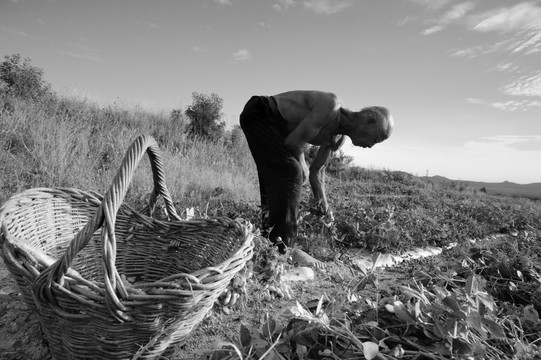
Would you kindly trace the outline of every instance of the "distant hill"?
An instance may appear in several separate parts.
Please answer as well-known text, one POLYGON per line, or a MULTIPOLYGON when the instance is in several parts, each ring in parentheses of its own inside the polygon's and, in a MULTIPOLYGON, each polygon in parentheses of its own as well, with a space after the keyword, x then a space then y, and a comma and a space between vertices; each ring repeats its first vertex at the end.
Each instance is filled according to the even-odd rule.
POLYGON ((439 176, 434 176, 428 177, 424 176, 423 179, 430 181, 434 183, 454 185, 458 187, 464 186, 480 190, 484 188, 487 193, 494 194, 523 197, 537 199, 541 199, 541 183, 519 184, 507 181, 497 183, 479 182, 464 180, 454 180, 439 176))

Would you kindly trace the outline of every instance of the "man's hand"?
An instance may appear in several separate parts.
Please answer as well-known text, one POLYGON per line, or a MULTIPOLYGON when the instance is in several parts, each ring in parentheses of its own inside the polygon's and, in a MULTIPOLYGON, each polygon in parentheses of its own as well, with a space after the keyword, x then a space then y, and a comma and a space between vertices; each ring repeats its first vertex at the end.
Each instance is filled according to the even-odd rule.
POLYGON ((334 217, 333 213, 330 208, 328 208, 325 213, 324 217, 324 221, 326 225, 330 225, 330 224, 334 223, 334 217))
MULTIPOLYGON (((303 176, 303 185, 307 183, 309 178, 309 168, 307 164, 306 165, 306 161, 303 161, 299 164, 301 164, 303 176)), ((304 157, 303 158, 304 160, 304 157)))

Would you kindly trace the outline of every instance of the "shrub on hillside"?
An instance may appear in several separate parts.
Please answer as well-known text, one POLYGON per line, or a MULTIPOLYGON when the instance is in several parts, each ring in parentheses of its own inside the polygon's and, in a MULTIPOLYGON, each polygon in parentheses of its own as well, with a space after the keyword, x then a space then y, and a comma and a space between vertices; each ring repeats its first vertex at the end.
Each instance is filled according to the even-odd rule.
POLYGON ((20 54, 6 55, 3 62, 0 63, 0 93, 18 98, 35 100, 50 93, 50 86, 43 78, 43 70, 32 65, 29 58, 22 58, 20 54))
POLYGON ((189 136, 193 138, 198 137, 205 140, 215 141, 223 137, 226 123, 220 120, 222 116, 223 99, 213 92, 211 95, 196 92, 192 92, 193 103, 186 108, 185 114, 190 120, 186 130, 189 136))

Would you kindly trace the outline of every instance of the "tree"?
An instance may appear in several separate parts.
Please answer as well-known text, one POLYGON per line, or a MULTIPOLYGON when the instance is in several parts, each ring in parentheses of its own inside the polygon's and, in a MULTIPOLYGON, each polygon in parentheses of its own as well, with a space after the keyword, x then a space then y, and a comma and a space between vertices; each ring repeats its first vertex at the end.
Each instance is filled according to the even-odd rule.
POLYGON ((3 62, 0 63, 0 92, 17 97, 25 99, 34 100, 46 95, 50 92, 50 85, 43 80, 43 70, 32 65, 29 58, 22 58, 20 54, 6 55, 3 62))
POLYGON ((192 92, 192 97, 193 103, 189 105, 185 111, 186 116, 189 118, 190 122, 187 127, 187 133, 193 137, 200 137, 207 140, 215 141, 222 137, 225 129, 225 122, 220 122, 222 115, 223 99, 214 93, 209 95, 196 92, 192 92))

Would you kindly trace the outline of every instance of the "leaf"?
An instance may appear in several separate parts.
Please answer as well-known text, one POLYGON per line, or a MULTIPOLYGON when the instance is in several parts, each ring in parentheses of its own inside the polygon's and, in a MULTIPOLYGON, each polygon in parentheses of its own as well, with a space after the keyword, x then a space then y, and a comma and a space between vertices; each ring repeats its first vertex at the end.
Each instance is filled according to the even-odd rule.
POLYGON ((250 346, 252 338, 252 337, 249 330, 245 325, 241 325, 240 332, 240 341, 243 348, 250 346))
POLYGON ((465 289, 466 293, 470 296, 475 295, 478 291, 478 281, 476 277, 477 276, 471 275, 467 278, 465 289))
MULTIPOLYGON (((424 293, 420 292, 422 291, 415 290, 409 287, 401 286, 401 292, 405 295, 411 297, 409 298, 414 297, 420 300, 426 305, 430 304, 430 302, 424 293)), ((422 289, 424 290, 424 286, 422 289)))
POLYGON ((454 338, 452 344, 453 348, 453 352, 454 352, 460 355, 472 355, 473 353, 473 349, 471 345, 466 341, 462 339, 458 338, 454 338))
POLYGON ((315 315, 318 316, 321 314, 322 310, 323 299, 323 295, 322 295, 317 305, 317 306, 316 310, 315 315))
POLYGON ((236 345, 230 342, 224 341, 218 341, 216 345, 217 348, 222 349, 229 347, 233 349, 239 358, 240 359, 242 359, 243 358, 241 352, 236 345))
POLYGON ((413 308, 414 314, 414 316, 417 322, 420 318, 421 314, 420 301, 418 300, 414 302, 416 303, 415 304, 413 308))
POLYGON ((445 339, 447 336, 446 330, 444 329, 444 325, 440 320, 436 319, 434 319, 434 324, 433 331, 435 335, 442 339, 445 339))
POLYGON ((373 342, 363 342, 363 354, 366 359, 369 360, 373 359, 378 355, 379 351, 379 345, 373 342))
POLYGON ((293 339, 297 345, 300 345, 305 346, 309 348, 313 346, 317 339, 318 338, 314 339, 312 331, 312 329, 307 329, 309 330, 304 330, 295 334, 294 338, 293 339))
POLYGON ((276 329, 276 324, 275 320, 267 314, 266 315, 266 321, 262 326, 262 333, 265 338, 270 339, 272 338, 272 336, 276 329))
POLYGON ((501 326, 492 320, 483 317, 482 322, 483 326, 485 327, 492 336, 492 337, 499 338, 504 338, 506 337, 504 332, 501 326))
POLYGON ((491 311, 495 310, 494 309, 495 304, 493 299, 489 294, 485 293, 478 293, 477 296, 478 299, 491 311))
POLYGON ((524 314, 522 318, 521 316, 521 320, 526 321, 530 321, 536 323, 539 319, 539 315, 535 308, 534 309, 533 305, 526 305, 524 308, 524 314))
POLYGON ((467 316, 465 312, 461 310, 458 303, 455 298, 448 296, 442 300, 442 303, 451 309, 456 317, 460 319, 465 319, 467 316))
POLYGON ((472 311, 468 316, 466 319, 466 322, 468 326, 478 331, 481 336, 483 340, 486 340, 488 337, 486 332, 481 325, 481 318, 480 314, 476 311, 472 311))
MULTIPOLYGON (((434 331, 436 327, 434 326, 433 325, 432 330, 427 327, 423 327, 423 331, 424 335, 431 339, 437 340, 441 340, 443 338, 432 331, 433 329, 434 331)), ((436 330, 437 332, 437 329, 436 330)))
POLYGON ((397 300, 397 301, 393 302, 393 306, 396 317, 403 322, 407 323, 415 323, 416 319, 412 316, 405 306, 401 301, 397 300))
POLYGON ((359 291, 364 289, 368 283, 368 276, 364 276, 358 284, 355 289, 355 291, 359 291))
POLYGON ((308 352, 307 349, 307 347, 302 345, 297 345, 296 350, 296 355, 298 356, 299 360, 305 360, 308 352))
POLYGON ((372 264, 371 271, 373 271, 378 267, 381 265, 382 256, 383 255, 379 252, 372 254, 372 264))

